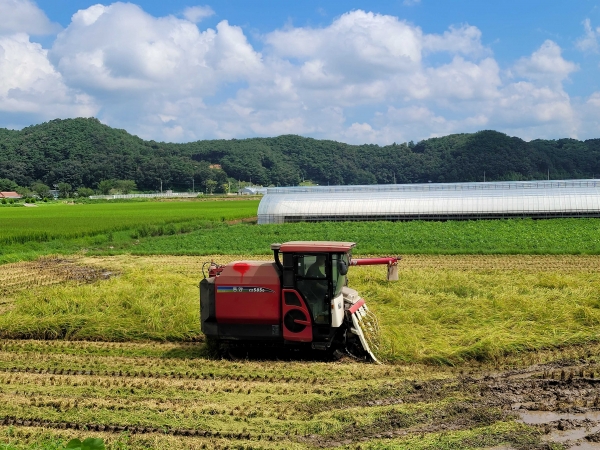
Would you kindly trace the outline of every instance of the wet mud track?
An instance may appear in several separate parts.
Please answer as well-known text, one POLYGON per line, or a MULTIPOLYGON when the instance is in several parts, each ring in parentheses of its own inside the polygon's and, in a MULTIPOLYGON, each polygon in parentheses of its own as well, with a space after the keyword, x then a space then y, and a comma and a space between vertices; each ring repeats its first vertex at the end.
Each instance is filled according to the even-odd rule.
POLYGON ((502 405, 505 410, 509 408, 517 415, 518 419, 524 423, 538 428, 543 435, 542 441, 560 445, 564 448, 591 449, 600 449, 600 365, 583 362, 564 361, 542 366, 535 366, 523 371, 485 377, 477 383, 482 384, 482 394, 486 397, 496 398, 502 405))
POLYGON ((528 426, 531 432, 530 436, 506 435, 501 446, 487 446, 485 440, 465 442, 465 446, 482 447, 496 450, 555 449, 600 449, 600 365, 583 361, 564 361, 515 370, 478 375, 460 376, 456 378, 424 382, 414 381, 406 384, 404 395, 359 402, 367 406, 381 406, 403 404, 417 404, 450 397, 464 397, 464 401, 458 401, 409 419, 393 413, 383 416, 376 426, 362 427, 356 426, 350 427, 340 434, 344 439, 310 436, 306 441, 323 448, 360 442, 369 442, 375 439, 390 439, 469 429, 490 425, 503 420, 514 420, 528 426))
POLYGON ((418 448, 573 449, 600 448, 600 368, 596 350, 588 356, 513 370, 484 371, 487 366, 455 368, 434 366, 379 365, 342 361, 334 363, 311 361, 229 361, 200 357, 198 344, 118 343, 15 340, 0 342, 0 435, 10 430, 23 440, 35 440, 40 433, 52 433, 63 438, 97 435, 112 443, 126 433, 130 448, 298 448, 413 448, 413 440, 429 440, 430 444, 418 448))

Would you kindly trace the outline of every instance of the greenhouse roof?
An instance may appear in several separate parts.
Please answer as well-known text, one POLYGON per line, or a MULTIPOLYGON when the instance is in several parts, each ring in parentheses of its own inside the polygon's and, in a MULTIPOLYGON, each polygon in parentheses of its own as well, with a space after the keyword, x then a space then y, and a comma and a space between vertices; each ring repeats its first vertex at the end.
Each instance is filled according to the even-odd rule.
POLYGON ((292 221, 348 220, 395 220, 428 219, 440 220, 453 219, 516 217, 535 217, 539 218, 558 217, 600 216, 600 180, 546 180, 534 181, 459 183, 439 183, 388 185, 287 187, 269 188, 258 209, 258 223, 280 223, 292 221))

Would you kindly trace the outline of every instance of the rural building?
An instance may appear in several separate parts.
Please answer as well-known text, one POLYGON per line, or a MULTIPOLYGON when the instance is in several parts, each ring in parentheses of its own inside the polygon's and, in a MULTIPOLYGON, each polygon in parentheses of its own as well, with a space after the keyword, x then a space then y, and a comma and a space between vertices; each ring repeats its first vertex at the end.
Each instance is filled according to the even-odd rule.
POLYGON ((391 185, 284 187, 268 188, 258 207, 258 224, 310 221, 427 220, 487 219, 519 217, 542 218, 567 217, 600 217, 600 180, 564 180, 556 181, 481 182, 475 183, 438 183, 391 185))
POLYGON ((0 192, 0 199, 21 199, 22 197, 21 195, 16 192, 12 191, 7 191, 3 192, 0 192))
POLYGON ((263 195, 267 193, 267 188, 262 187, 258 186, 250 186, 238 190, 238 194, 243 195, 256 195, 261 194, 263 195))

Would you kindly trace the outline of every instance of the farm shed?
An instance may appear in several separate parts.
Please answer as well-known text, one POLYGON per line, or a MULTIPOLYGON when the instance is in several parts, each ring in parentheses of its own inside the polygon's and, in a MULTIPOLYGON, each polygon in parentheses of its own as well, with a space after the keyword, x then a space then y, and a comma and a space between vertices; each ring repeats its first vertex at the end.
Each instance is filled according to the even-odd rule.
POLYGON ((474 183, 438 183, 391 185, 289 187, 268 188, 258 207, 258 224, 310 221, 426 220, 488 219, 518 217, 543 218, 566 217, 600 217, 600 180, 563 180, 555 181, 480 182, 474 183))
POLYGON ((12 191, 7 191, 3 192, 0 192, 0 199, 21 199, 22 197, 21 195, 16 192, 12 191))

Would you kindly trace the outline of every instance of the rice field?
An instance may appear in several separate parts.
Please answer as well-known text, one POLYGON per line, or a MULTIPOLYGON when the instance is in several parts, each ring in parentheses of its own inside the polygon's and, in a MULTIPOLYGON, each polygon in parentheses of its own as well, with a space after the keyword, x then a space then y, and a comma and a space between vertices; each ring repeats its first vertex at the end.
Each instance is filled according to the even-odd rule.
MULTIPOLYGON (((164 210, 120 210, 119 203, 97 210, 94 222, 69 211, 101 205, 63 205, 34 208, 7 208, 2 211, 38 211, 41 222, 13 221, 8 228, 0 215, 1 239, 21 226, 25 241, 1 244, 0 254, 0 278, 0 450, 29 449, 63 449, 71 438, 101 437, 111 449, 183 448, 296 449, 338 448, 357 449, 569 448, 552 440, 552 432, 565 424, 534 425, 518 420, 520 411, 553 411, 596 414, 600 407, 596 383, 600 373, 600 222, 594 219, 531 221, 434 222, 255 225, 224 223, 251 217, 257 209, 251 200, 201 206, 202 202, 174 202, 164 210), (348 280, 378 316, 382 331, 381 366, 358 363, 347 358, 337 362, 314 360, 219 360, 210 356, 199 327, 198 288, 203 261, 227 262, 242 259, 271 259, 270 243, 298 240, 352 240, 358 243, 355 255, 402 254, 399 282, 386 282, 385 267, 351 267, 348 280), (37 226, 51 234, 37 236, 37 226), (50 209, 69 212, 62 218, 50 209)), ((593 442, 596 423, 587 422, 589 442, 593 442)))
MULTIPOLYGON (((383 343, 380 357, 388 362, 427 363, 457 365, 473 360, 490 361, 524 352, 600 342, 600 256, 484 256, 470 255, 448 256, 408 255, 401 261, 399 282, 386 282, 385 267, 353 267, 349 273, 349 285, 360 293, 380 319, 383 343)), ((252 258, 248 256, 179 257, 175 256, 143 257, 119 255, 107 257, 44 258, 37 261, 8 265, 0 274, 3 296, 0 335, 5 338, 64 338, 78 340, 124 341, 200 341, 198 302, 198 285, 203 261, 214 259, 219 262, 252 258)))
POLYGON ((515 391, 546 398, 542 386, 565 386, 574 405, 594 409, 597 397, 593 382, 600 374, 600 338, 598 331, 600 304, 600 256, 409 255, 402 259, 399 282, 386 282, 384 267, 353 267, 350 271, 350 286, 359 290, 380 319, 384 333, 383 365, 365 364, 346 359, 336 362, 289 360, 213 360, 206 351, 199 328, 197 283, 204 258, 223 262, 250 258, 244 255, 199 257, 118 255, 99 257, 53 257, 1 266, 0 285, 5 287, 0 308, 0 449, 61 449, 72 438, 99 437, 114 449, 172 448, 309 449, 323 448, 368 449, 437 449, 490 448, 503 445, 518 449, 545 448, 543 429, 519 422, 514 411, 515 391))
POLYGON ((0 208, 0 244, 6 245, 30 242, 41 242, 57 239, 69 239, 125 230, 143 230, 137 234, 144 234, 144 228, 151 229, 156 226, 195 221, 227 221, 255 216, 258 202, 253 200, 239 201, 185 201, 169 202, 165 201, 71 204, 41 204, 37 207, 23 208, 0 208))

